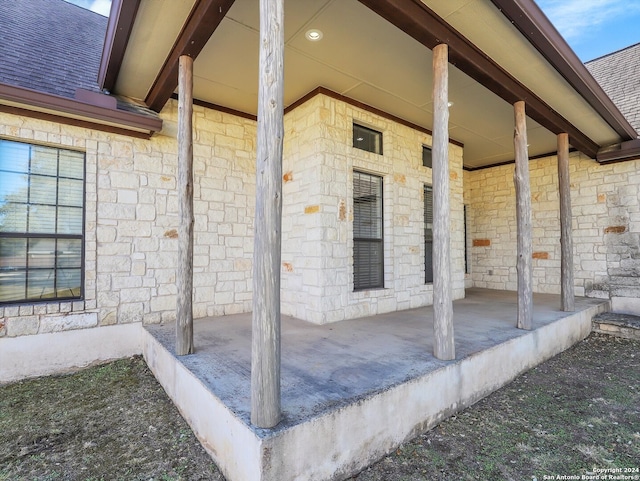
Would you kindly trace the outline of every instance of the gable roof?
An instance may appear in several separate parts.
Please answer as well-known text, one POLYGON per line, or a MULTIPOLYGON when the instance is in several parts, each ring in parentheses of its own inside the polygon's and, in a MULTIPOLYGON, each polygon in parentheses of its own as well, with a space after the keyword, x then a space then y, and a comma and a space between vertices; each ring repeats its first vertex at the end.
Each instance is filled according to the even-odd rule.
POLYGON ((98 92, 97 75, 108 18, 64 1, 56 0, 29 0, 21 1, 0 2, 0 15, 2 19, 2 30, 3 42, 0 42, 0 56, 4 67, 0 69, 0 82, 74 99, 76 88, 98 92), (12 68, 5 68, 8 62, 12 68), (65 19, 57 22, 53 19, 65 19))
POLYGON ((585 65, 607 94, 635 129, 640 132, 640 42, 618 51, 611 53, 588 62, 585 65))

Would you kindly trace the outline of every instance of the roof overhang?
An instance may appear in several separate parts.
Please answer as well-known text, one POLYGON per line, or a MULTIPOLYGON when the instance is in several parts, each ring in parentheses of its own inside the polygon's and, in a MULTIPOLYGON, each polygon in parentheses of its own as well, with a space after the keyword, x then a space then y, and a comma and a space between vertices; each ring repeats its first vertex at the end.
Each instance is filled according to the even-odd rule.
POLYGON ((29 89, 4 84, 0 84, 0 111, 58 122, 60 123, 142 138, 149 138, 153 133, 162 130, 162 121, 159 117, 116 109, 116 99, 107 96, 90 92, 81 93, 79 96, 87 100, 94 98, 93 103, 49 94, 29 89))
MULTIPOLYGON (((527 105, 530 154, 534 156, 555 150, 555 133, 569 133, 572 146, 595 159, 600 149, 637 138, 635 132, 532 0, 358 0, 299 0, 287 4, 285 15, 285 104, 290 105, 319 86, 430 130, 431 126, 431 49, 441 42, 450 45, 450 97, 456 105, 451 109, 450 136, 465 144, 465 166, 478 167, 499 163, 512 158, 513 112, 510 104, 523 99, 527 105), (325 33, 323 41, 312 45, 303 36, 310 27, 321 28, 325 33)), ((257 6, 251 0, 138 0, 137 12, 122 13, 120 0, 115 0, 108 30, 110 53, 102 57, 106 78, 114 78, 114 92, 143 101, 154 110, 160 111, 177 86, 177 59, 184 54, 195 57, 194 94, 201 101, 255 116, 257 104, 257 58, 259 35, 257 6), (113 15, 113 9, 120 9, 120 15, 113 15)))

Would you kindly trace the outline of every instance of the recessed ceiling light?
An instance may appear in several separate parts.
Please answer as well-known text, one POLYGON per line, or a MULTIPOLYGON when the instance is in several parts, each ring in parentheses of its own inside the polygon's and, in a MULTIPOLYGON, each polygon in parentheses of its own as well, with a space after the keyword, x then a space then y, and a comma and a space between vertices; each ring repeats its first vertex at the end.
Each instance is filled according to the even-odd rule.
POLYGON ((454 104, 454 102, 450 101, 448 103, 448 107, 452 107, 454 104))
POLYGON ((363 141, 365 139, 362 137, 358 137, 356 140, 359 142, 363 141))
POLYGON ((323 37, 323 32, 317 29, 309 29, 305 34, 306 38, 311 41, 318 41, 322 39, 323 37))

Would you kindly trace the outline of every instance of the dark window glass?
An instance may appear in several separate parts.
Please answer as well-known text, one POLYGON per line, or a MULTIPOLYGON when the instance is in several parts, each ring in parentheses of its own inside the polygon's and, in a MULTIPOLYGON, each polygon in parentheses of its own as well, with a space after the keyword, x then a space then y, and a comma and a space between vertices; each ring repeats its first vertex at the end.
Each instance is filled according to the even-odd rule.
POLYGON ((422 165, 425 167, 432 168, 432 151, 430 147, 423 146, 422 151, 422 165))
POLYGON ((353 225, 354 233, 354 289, 359 290, 384 287, 383 236, 382 178, 359 172, 354 172, 354 221, 353 225))
POLYGON ((464 260, 465 274, 469 274, 470 273, 469 268, 468 258, 469 252, 468 253, 467 232, 467 207, 465 204, 464 209, 464 253, 465 251, 464 260))
POLYGON ((83 274, 84 174, 84 154, 77 152, 4 140, 0 140, 0 304, 56 299, 61 300, 81 298, 83 274))
POLYGON ((425 251, 425 283, 433 283, 433 192, 431 186, 425 185, 424 188, 424 229, 425 251))
POLYGON ((353 147, 374 153, 382 155, 383 151, 382 140, 382 133, 353 123, 353 147))

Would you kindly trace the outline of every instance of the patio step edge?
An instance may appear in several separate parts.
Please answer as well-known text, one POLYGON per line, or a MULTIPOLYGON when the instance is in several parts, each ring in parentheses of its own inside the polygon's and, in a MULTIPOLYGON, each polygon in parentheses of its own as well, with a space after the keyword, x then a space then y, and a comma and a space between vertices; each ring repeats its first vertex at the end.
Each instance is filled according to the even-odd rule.
POLYGON ((612 312, 606 312, 594 316, 592 320, 592 331, 612 335, 618 337, 629 339, 640 340, 640 316, 628 314, 612 312))

